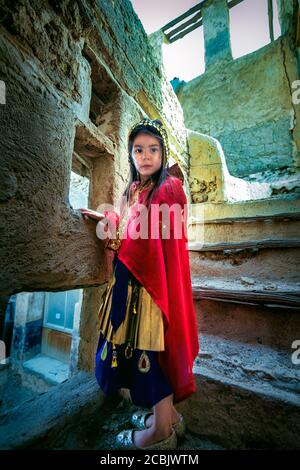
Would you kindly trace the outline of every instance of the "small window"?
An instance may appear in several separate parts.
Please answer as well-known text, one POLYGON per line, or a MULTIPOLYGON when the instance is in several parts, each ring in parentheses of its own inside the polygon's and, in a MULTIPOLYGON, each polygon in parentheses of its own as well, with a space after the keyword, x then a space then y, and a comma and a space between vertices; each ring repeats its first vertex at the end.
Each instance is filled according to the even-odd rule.
MULTIPOLYGON (((229 10, 231 46, 233 58, 237 58, 252 52, 270 43, 270 34, 268 8, 268 0, 245 0, 229 10)), ((273 10, 273 22, 274 40, 281 35, 278 17, 277 3, 276 0, 272 0, 273 10)))
POLYGON ((163 44, 162 52, 163 54, 163 62, 168 80, 172 80, 176 76, 182 80, 189 81, 205 72, 205 68, 204 45, 203 26, 199 27, 182 38, 170 44, 163 44))
POLYGON ((71 205, 75 209, 82 207, 88 207, 89 189, 90 181, 88 177, 82 176, 78 174, 71 170, 70 186, 69 193, 69 200, 71 205))
MULTIPOLYGON (((176 40, 172 43, 162 45, 162 58, 167 79, 170 81, 177 77, 187 82, 205 72, 204 48, 203 27, 199 26, 181 38, 176 40)), ((199 0, 166 1, 160 1, 150 2, 143 0, 130 0, 135 11, 143 25, 145 31, 148 35, 158 30, 195 7, 200 4, 199 0)), ((167 33, 193 18, 194 12, 178 22, 172 27, 166 30, 167 33)))
POLYGON ((54 329, 67 332, 72 333, 76 304, 79 303, 80 295, 80 289, 75 289, 77 290, 72 290, 60 292, 47 292, 46 295, 44 323, 44 326, 54 329))

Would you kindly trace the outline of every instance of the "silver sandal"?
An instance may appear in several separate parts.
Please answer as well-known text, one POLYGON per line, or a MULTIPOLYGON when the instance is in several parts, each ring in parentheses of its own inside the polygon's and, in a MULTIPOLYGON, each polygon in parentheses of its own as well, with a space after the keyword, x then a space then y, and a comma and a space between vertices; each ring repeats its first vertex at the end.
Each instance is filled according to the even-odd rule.
POLYGON ((177 448, 177 438, 174 428, 171 435, 165 439, 157 442, 149 446, 141 448, 142 447, 137 447, 134 443, 134 439, 133 434, 136 429, 130 429, 128 430, 124 430, 119 433, 116 437, 116 445, 118 449, 142 450, 172 450, 177 448))
MULTIPOLYGON (((147 427, 145 423, 146 423, 147 418, 153 414, 152 412, 148 410, 143 410, 145 411, 138 411, 133 414, 131 418, 131 422, 136 428, 140 429, 144 429, 147 427)), ((179 439, 184 437, 186 430, 186 426, 185 421, 183 415, 180 414, 180 421, 174 425, 172 426, 175 431, 176 434, 179 439)))

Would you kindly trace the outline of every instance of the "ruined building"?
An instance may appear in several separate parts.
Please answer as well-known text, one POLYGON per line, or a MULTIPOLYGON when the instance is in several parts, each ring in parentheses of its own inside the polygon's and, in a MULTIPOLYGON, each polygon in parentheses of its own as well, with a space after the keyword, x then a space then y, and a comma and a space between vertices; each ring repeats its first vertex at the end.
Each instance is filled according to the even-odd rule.
POLYGON ((128 424, 130 405, 125 395, 117 406, 105 400, 94 378, 94 357, 98 336, 96 311, 110 275, 111 259, 95 232, 95 222, 84 220, 78 207, 96 208, 102 203, 114 203, 123 191, 129 174, 126 143, 129 128, 142 117, 160 118, 168 129, 174 168, 183 180, 190 206, 189 243, 193 293, 199 328, 200 351, 194 366, 198 392, 177 407, 186 415, 189 432, 184 448, 270 448, 299 449, 300 419, 300 243, 299 236, 300 194, 299 60, 300 30, 299 1, 277 0, 281 35, 275 40, 272 31, 272 2, 268 2, 270 21, 270 44, 235 60, 231 55, 229 11, 242 0, 205 0, 157 32, 147 35, 129 0, 82 0, 51 2, 20 0, 0 3, 0 165, 1 248, 0 319, 1 349, 0 380, 1 393, 0 448, 95 449, 113 448, 112 436, 128 424), (162 60, 161 46, 185 35, 180 21, 186 21, 187 28, 203 27, 205 44, 205 73, 188 82, 167 80, 162 60))

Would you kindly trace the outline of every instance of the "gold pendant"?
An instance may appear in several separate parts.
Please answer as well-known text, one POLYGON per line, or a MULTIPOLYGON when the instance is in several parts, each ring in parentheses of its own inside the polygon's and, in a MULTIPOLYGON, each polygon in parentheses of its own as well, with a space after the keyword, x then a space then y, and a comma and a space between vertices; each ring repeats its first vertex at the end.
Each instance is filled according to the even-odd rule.
POLYGON ((117 352, 114 345, 113 344, 112 359, 111 367, 113 367, 113 368, 118 366, 117 359, 117 352))
POLYGON ((138 362, 138 367, 139 371, 143 373, 147 373, 150 369, 150 361, 148 356, 146 352, 147 351, 143 351, 138 362))
POLYGON ((121 241, 118 237, 117 239, 109 239, 108 244, 107 242, 106 248, 114 251, 118 251, 121 245, 121 241))
POLYGON ((132 357, 132 353, 133 349, 130 343, 129 342, 125 350, 125 355, 126 359, 128 359, 132 357))

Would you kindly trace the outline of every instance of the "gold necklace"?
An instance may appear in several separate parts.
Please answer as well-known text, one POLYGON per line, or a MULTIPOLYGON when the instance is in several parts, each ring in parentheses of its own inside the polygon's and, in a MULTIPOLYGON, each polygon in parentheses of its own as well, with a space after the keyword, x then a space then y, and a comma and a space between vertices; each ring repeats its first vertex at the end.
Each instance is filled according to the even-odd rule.
MULTIPOLYGON (((106 247, 114 251, 118 251, 121 245, 122 240, 127 222, 127 210, 125 210, 119 220, 119 226, 116 232, 116 239, 110 239, 106 247)), ((130 207, 138 201, 139 194, 146 189, 152 185, 152 181, 150 177, 144 184, 140 184, 134 183, 133 188, 134 191, 130 207)))
POLYGON ((138 185, 135 181, 133 188, 134 191, 132 200, 132 204, 129 205, 131 205, 137 202, 139 197, 139 194, 146 189, 151 186, 152 182, 151 178, 149 178, 146 182, 142 184, 140 181, 138 185))

